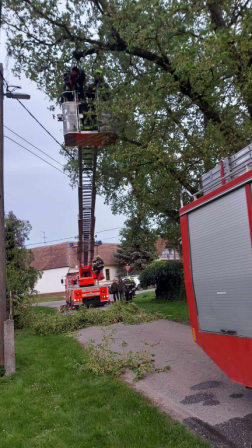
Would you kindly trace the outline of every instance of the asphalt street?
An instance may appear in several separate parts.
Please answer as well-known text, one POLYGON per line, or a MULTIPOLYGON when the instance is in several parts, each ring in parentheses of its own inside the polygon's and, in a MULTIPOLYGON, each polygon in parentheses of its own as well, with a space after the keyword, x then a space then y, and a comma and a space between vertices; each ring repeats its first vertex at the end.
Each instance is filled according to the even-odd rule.
MULTIPOLYGON (((119 323, 112 325, 117 330, 114 336, 115 342, 110 349, 117 351, 120 350, 122 341, 128 343, 127 350, 138 351, 143 348, 155 354, 155 368, 162 368, 171 364, 171 370, 159 373, 151 373, 137 383, 133 383, 134 375, 130 372, 124 376, 124 380, 128 382, 138 391, 149 397, 161 410, 188 425, 210 441, 217 447, 252 447, 252 391, 234 383, 216 366, 193 340, 190 326, 169 321, 164 319, 149 323, 144 323, 137 325, 126 325, 119 323), (146 342, 150 347, 144 345, 146 342)), ((85 344, 90 338, 99 344, 102 340, 103 334, 102 327, 90 327, 80 331, 78 340, 85 348, 85 344)))
MULTIPOLYGON (((66 300, 62 300, 62 301, 42 302, 37 304, 40 306, 43 306, 55 308, 59 308, 64 305, 66 304, 66 300)), ((153 289, 147 289, 149 290, 144 290, 136 291, 136 294, 147 292, 150 292, 155 290, 153 289)), ((113 302, 113 295, 110 295, 110 301, 113 302)))

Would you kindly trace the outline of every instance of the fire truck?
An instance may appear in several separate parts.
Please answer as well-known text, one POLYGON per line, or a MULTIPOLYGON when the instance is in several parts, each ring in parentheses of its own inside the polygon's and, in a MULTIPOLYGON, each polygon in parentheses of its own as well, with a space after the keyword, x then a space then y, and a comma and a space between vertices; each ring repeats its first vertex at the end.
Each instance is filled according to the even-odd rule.
POLYGON ((238 153, 223 160, 214 168, 202 176, 202 188, 194 197, 193 201, 180 209, 181 228, 185 283, 193 337, 195 341, 205 352, 226 374, 233 381, 246 386, 252 388, 252 231, 252 198, 251 194, 252 182, 252 143, 238 153))
POLYGON ((83 304, 87 306, 102 306, 109 302, 109 294, 107 286, 100 286, 97 277, 97 271, 93 270, 94 247, 95 211, 96 183, 97 147, 102 147, 114 141, 116 137, 114 130, 109 124, 111 116, 109 112, 100 113, 97 117, 98 125, 96 130, 81 130, 81 119, 83 118, 79 111, 80 103, 77 92, 73 92, 73 100, 62 103, 62 114, 58 115, 58 121, 63 121, 63 129, 65 145, 71 147, 78 146, 78 169, 79 175, 78 198, 79 202, 78 237, 77 253, 79 266, 78 272, 68 272, 65 279, 66 298, 66 302, 68 306, 76 308, 83 304))

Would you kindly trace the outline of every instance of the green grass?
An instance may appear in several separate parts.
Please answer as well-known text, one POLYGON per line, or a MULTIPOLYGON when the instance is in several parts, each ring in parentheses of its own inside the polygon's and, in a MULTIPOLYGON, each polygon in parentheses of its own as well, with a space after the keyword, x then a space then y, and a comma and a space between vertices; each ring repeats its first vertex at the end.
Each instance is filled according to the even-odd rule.
POLYGON ((88 370, 85 364, 86 355, 79 344, 72 338, 60 335, 41 337, 32 335, 30 330, 16 332, 17 372, 8 378, 0 378, 0 446, 4 448, 165 448, 197 448, 210 447, 203 441, 193 436, 180 424, 159 411, 144 398, 119 380, 107 375, 97 376, 88 370))
POLYGON ((168 319, 177 322, 189 323, 189 312, 187 302, 178 301, 176 302, 161 301, 155 300, 155 292, 148 292, 139 294, 134 297, 134 301, 138 306, 143 308, 147 311, 152 312, 157 312, 161 313, 168 319))
POLYGON ((44 314, 54 314, 58 311, 56 310, 58 309, 54 308, 39 306, 35 306, 34 309, 35 313, 38 314, 42 312, 44 314))
POLYGON ((65 296, 61 295, 63 296, 47 297, 43 297, 45 298, 41 297, 37 298, 34 299, 34 303, 40 303, 56 301, 60 301, 65 300, 65 296))

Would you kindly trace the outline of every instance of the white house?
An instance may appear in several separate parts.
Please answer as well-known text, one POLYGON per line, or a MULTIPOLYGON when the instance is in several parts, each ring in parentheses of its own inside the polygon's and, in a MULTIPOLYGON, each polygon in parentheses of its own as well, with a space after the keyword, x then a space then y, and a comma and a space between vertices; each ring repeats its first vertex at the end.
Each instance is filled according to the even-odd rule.
MULTIPOLYGON (((65 290, 65 286, 61 283, 61 279, 64 279, 67 272, 78 271, 77 248, 75 242, 73 247, 68 241, 60 244, 40 247, 31 249, 34 255, 34 260, 31 265, 42 273, 42 278, 38 280, 35 288, 40 295, 64 295, 65 290)), ((100 256, 103 260, 105 266, 104 271, 105 279, 101 283, 109 283, 116 279, 117 279, 117 262, 113 254, 117 252, 119 245, 115 244, 105 243, 95 248, 95 256, 97 253, 97 248, 100 256)), ((159 238, 156 244, 157 251, 159 260, 180 260, 180 255, 173 247, 167 247, 167 242, 159 238)))
MULTIPOLYGON (((65 288, 64 284, 61 283, 61 279, 64 278, 68 271, 78 271, 77 249, 76 246, 71 248, 69 242, 60 244, 40 247, 31 249, 34 255, 34 260, 31 265, 33 267, 41 272, 43 277, 39 279, 35 287, 39 294, 43 295, 48 294, 58 295, 63 295, 65 288)), ((117 252, 118 246, 117 244, 107 244, 105 243, 97 247, 98 253, 103 260, 105 266, 104 271, 105 279, 101 283, 112 282, 116 277, 117 265, 113 254, 117 252)), ((95 250, 95 255, 97 254, 97 250, 95 250)))

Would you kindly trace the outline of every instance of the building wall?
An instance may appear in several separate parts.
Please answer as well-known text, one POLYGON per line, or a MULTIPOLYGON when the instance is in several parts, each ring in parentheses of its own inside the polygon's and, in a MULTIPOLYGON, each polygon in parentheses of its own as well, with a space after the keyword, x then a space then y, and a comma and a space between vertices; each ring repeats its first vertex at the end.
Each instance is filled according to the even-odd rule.
POLYGON ((159 260, 165 261, 166 260, 181 260, 181 257, 179 253, 176 249, 172 248, 165 248, 159 258, 159 260))
POLYGON ((117 267, 112 265, 105 265, 104 269, 104 273, 105 279, 101 282, 100 283, 112 282, 113 280, 118 278, 117 275, 117 267), (109 271, 109 280, 106 280, 106 272, 107 268, 109 271))
POLYGON ((42 278, 38 280, 37 284, 36 284, 35 288, 38 292, 38 294, 42 294, 58 292, 62 291, 63 293, 65 290, 65 285, 61 283, 61 278, 64 278, 69 269, 68 267, 64 267, 62 268, 52 269, 43 271, 42 278))

